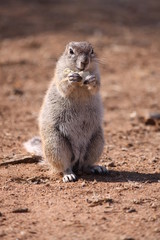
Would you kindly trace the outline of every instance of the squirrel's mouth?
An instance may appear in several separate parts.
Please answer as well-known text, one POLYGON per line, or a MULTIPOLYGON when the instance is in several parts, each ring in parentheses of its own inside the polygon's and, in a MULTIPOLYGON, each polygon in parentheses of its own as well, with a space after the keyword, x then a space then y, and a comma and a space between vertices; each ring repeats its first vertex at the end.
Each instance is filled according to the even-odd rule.
POLYGON ((83 64, 83 66, 79 67, 77 65, 77 70, 80 71, 82 71, 87 70, 88 66, 88 64, 83 64))
POLYGON ((83 61, 79 61, 76 63, 76 67, 78 71, 82 71, 87 70, 87 69, 89 66, 89 61, 81 62, 83 61))
POLYGON ((77 66, 78 71, 84 71, 85 69, 85 67, 81 68, 78 68, 77 66))

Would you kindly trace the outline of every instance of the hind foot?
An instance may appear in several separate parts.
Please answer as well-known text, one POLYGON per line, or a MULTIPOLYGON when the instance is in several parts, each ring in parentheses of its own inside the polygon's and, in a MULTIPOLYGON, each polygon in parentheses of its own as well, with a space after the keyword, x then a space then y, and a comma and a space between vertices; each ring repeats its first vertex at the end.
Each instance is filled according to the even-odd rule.
POLYGON ((89 166, 85 169, 84 170, 85 173, 90 174, 99 174, 103 175, 108 173, 108 171, 106 167, 104 166, 95 165, 93 166, 89 166))
POLYGON ((66 182, 64 183, 69 182, 73 182, 77 181, 77 178, 75 174, 73 173, 69 173, 71 174, 64 174, 63 178, 63 182, 66 182))

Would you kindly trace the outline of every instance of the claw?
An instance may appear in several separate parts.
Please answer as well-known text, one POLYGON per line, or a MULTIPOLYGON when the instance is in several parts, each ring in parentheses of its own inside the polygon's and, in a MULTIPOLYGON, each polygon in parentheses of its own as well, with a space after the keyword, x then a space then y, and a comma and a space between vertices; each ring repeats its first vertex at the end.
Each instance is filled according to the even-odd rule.
POLYGON ((73 174, 68 174, 64 175, 63 180, 63 182, 66 182, 64 183, 69 182, 73 182, 77 180, 77 179, 76 175, 72 173, 73 174))
POLYGON ((94 75, 88 75, 85 80, 84 83, 85 84, 96 84, 96 76, 94 75))
POLYGON ((99 174, 103 175, 101 174, 107 174, 108 172, 108 171, 105 166, 101 166, 95 165, 96 166, 91 166, 86 169, 87 174, 88 173, 99 174))
POLYGON ((83 79, 82 78, 78 73, 71 73, 68 75, 69 81, 74 82, 79 82, 83 79))

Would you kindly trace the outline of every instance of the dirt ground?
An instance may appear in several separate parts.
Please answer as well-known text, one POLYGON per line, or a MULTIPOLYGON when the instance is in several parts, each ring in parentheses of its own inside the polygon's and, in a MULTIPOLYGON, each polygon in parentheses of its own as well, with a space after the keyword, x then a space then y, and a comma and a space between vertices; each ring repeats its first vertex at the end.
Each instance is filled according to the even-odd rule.
POLYGON ((78 182, 64 184, 59 176, 52 175, 48 168, 42 166, 38 163, 9 164, 0 166, 0 240, 30 240, 76 239, 136 240, 160 240, 160 121, 147 118, 152 113, 160 113, 160 0, 94 0, 82 1, 22 0, 17 1, 1 0, 0 5, 0 159, 0 163, 21 159, 28 155, 22 147, 22 143, 38 133, 37 120, 39 110, 46 90, 53 73, 56 62, 63 50, 66 43, 72 40, 86 40, 92 43, 99 56, 102 82, 101 92, 105 108, 104 123, 106 145, 100 163, 108 166, 109 170, 108 176, 80 176, 78 182))

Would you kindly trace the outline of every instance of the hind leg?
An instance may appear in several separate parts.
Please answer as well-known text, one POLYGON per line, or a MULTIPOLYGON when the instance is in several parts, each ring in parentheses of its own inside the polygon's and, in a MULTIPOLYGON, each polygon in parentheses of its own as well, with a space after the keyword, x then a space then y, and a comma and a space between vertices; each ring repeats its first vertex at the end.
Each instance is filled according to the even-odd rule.
POLYGON ((97 162, 102 153, 104 146, 104 137, 102 128, 100 127, 96 133, 95 133, 91 139, 86 151, 86 154, 84 160, 83 171, 88 174, 95 173, 102 174, 106 174, 107 172, 107 171, 106 167, 97 165, 94 165, 95 162, 97 162))
POLYGON ((42 133, 42 142, 45 158, 49 163, 54 171, 61 172, 63 173, 63 182, 67 182, 76 181, 77 179, 76 175, 73 173, 72 168, 72 160, 74 156, 72 151, 72 147, 70 141, 65 137, 57 130, 52 131, 48 131, 45 139, 45 135, 46 134, 42 133))

